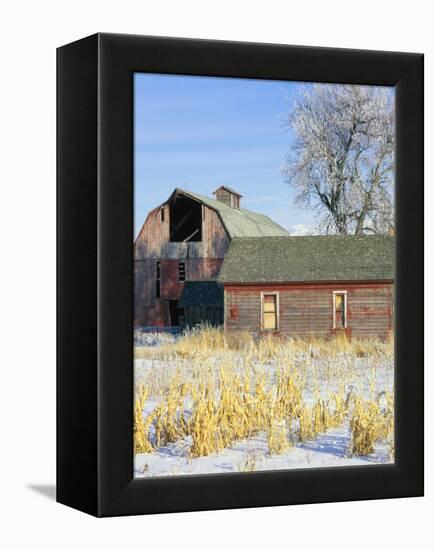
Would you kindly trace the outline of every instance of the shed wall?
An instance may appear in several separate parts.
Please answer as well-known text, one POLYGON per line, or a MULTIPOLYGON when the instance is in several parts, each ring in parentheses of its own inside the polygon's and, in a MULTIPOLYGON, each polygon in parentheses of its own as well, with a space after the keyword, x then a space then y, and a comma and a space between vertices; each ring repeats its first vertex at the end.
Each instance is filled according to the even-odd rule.
POLYGON ((333 328, 333 291, 347 291, 347 334, 357 337, 378 336, 385 339, 393 329, 393 282, 356 283, 330 283, 314 284, 310 283, 278 285, 225 285, 224 299, 225 303, 225 330, 245 330, 255 333, 261 333, 261 292, 279 292, 279 333, 295 336, 309 336, 328 337, 339 331, 333 328))

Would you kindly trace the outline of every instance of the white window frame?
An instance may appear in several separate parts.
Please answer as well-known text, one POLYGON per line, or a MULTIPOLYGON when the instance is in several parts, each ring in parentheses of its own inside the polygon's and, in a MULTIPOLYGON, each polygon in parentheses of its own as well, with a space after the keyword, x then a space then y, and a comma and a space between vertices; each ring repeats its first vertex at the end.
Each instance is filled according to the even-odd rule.
POLYGON ((348 321, 347 320, 347 291, 345 290, 336 290, 334 291, 333 292, 333 329, 342 328, 347 328, 348 321), (336 327, 336 295, 343 295, 344 297, 344 327, 336 327))
POLYGON ((261 330, 268 332, 276 332, 280 330, 280 298, 279 291, 261 291, 260 295, 261 297, 261 330), (272 295, 276 296, 276 329, 268 329, 264 328, 264 296, 269 296, 267 295, 272 295))

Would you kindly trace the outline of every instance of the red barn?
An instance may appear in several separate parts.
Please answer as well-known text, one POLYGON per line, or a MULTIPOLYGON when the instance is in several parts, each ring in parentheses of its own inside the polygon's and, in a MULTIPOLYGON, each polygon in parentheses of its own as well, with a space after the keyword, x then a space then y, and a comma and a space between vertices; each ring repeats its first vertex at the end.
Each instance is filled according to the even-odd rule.
POLYGON ((136 326, 159 327, 191 325, 204 321, 217 325, 223 324, 223 290, 217 280, 226 252, 232 239, 241 237, 288 236, 287 231, 264 215, 240 208, 241 194, 223 185, 214 192, 216 198, 212 199, 189 191, 175 189, 167 201, 154 209, 148 215, 134 244, 134 322, 136 326))
POLYGON ((341 332, 358 337, 378 336, 385 338, 393 331, 394 238, 389 236, 352 236, 273 237, 232 239, 217 281, 224 286, 224 325, 226 330, 246 330, 257 334, 270 333, 298 336, 315 336, 326 337, 341 332))

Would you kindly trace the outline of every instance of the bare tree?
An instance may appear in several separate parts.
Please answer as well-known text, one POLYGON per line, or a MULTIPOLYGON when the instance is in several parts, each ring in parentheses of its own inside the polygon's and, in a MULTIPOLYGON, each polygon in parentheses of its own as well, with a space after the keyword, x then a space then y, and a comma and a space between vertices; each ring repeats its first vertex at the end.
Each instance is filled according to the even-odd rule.
POLYGON ((295 138, 283 170, 284 178, 296 191, 296 202, 304 207, 317 209, 320 219, 320 229, 327 233, 337 232, 341 234, 386 233, 393 230, 394 218, 393 201, 394 161, 394 109, 392 93, 386 88, 346 85, 318 84, 307 86, 297 100, 286 122, 292 128, 295 138))

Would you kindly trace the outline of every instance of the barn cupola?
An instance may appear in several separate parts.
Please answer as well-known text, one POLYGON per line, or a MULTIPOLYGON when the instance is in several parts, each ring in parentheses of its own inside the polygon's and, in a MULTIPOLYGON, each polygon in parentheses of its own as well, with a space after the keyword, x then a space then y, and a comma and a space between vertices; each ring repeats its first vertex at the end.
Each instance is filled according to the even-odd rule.
POLYGON ((234 190, 226 186, 221 186, 212 193, 216 199, 224 203, 233 208, 240 208, 240 200, 242 196, 234 190))

